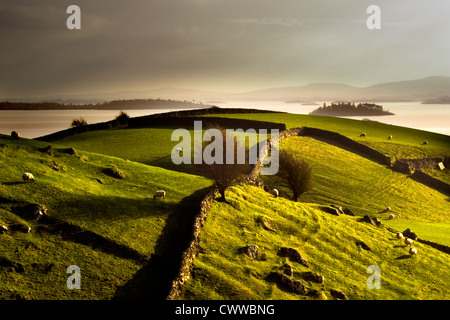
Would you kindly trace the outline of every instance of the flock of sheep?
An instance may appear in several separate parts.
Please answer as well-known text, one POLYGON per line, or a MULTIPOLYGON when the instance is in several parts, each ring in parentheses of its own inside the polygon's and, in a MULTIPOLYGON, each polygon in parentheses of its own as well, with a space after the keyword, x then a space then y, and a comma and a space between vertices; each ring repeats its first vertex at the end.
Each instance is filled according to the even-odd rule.
MULTIPOLYGON (((368 135, 364 132, 362 133, 361 133, 359 137, 365 137, 368 135)), ((388 137, 388 140, 392 140, 393 138, 392 134, 391 136, 390 134, 388 137)), ((428 143, 429 142, 425 141, 421 144, 424 145, 428 145, 428 143)))
MULTIPOLYGON (((23 173, 22 177, 25 183, 32 182, 36 181, 32 173, 24 172, 26 173, 23 173)), ((166 195, 166 191, 164 190, 157 190, 154 195, 153 197, 154 199, 159 198, 165 199, 166 195)))
MULTIPOLYGON (((417 249, 413 247, 412 248, 413 241, 412 239, 405 237, 405 241, 404 239, 405 244, 410 246, 409 253, 412 256, 417 254, 417 249)), ((404 237, 402 233, 400 232, 399 231, 396 235, 397 239, 402 240, 404 237)))

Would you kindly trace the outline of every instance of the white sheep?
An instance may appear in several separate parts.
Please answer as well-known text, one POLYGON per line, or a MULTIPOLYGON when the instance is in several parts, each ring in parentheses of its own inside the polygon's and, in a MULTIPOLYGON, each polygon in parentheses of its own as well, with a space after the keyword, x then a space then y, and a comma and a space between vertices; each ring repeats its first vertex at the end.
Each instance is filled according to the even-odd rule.
POLYGON ((387 218, 391 219, 389 220, 394 219, 395 215, 394 217, 394 213, 393 215, 392 213, 388 215, 390 216, 387 218))
POLYGON ((360 137, 366 137, 366 132, 365 134, 364 132, 360 134, 360 137))
POLYGON ((4 232, 8 231, 8 228, 4 225, 0 225, 0 234, 4 233, 4 232))
POLYGON ((417 249, 412 247, 409 249, 409 254, 412 255, 416 255, 417 253, 417 249))
POLYGON ((278 197, 279 195, 279 191, 276 189, 272 189, 270 192, 270 194, 274 196, 274 197, 278 197))
POLYGON ((413 240, 409 238, 405 238, 405 244, 408 245, 412 245, 413 241, 413 240))
POLYGON ((164 199, 165 199, 166 193, 164 190, 157 190, 155 193, 153 198, 155 199, 160 197, 164 199))
POLYGON ((397 239, 401 240, 402 238, 403 240, 403 234, 400 232, 399 231, 396 235, 397 239))
POLYGON ((33 174, 26 172, 22 175, 23 180, 26 182, 26 183, 30 181, 33 182, 35 181, 33 174))
POLYGON ((390 140, 394 137, 392 135, 389 135, 388 140, 390 140))

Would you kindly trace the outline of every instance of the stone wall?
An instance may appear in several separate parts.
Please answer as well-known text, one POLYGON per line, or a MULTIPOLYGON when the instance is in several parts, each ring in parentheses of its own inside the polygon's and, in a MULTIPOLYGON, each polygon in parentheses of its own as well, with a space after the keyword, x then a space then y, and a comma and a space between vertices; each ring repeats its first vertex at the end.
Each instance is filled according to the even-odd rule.
POLYGON ((396 161, 401 161, 409 165, 409 166, 412 171, 416 170, 433 169, 439 169, 439 165, 437 165, 441 162, 444 162, 444 159, 440 158, 426 158, 422 159, 399 159, 396 161))
POLYGON ((313 137, 333 141, 337 146, 342 147, 360 155, 370 159, 376 162, 384 165, 391 166, 391 158, 378 151, 371 148, 363 144, 357 142, 338 133, 320 129, 314 128, 304 127, 300 135, 313 137))
POLYGON ((201 202, 199 211, 194 220, 192 231, 192 238, 187 249, 182 253, 180 268, 177 277, 173 280, 169 294, 166 299, 169 300, 173 300, 177 299, 181 292, 183 284, 190 278, 192 266, 194 260, 197 254, 200 241, 200 237, 201 229, 204 223, 207 218, 207 215, 215 198, 215 194, 217 193, 217 189, 214 186, 201 202))
POLYGON ((411 178, 421 183, 441 192, 449 196, 450 196, 450 185, 425 173, 420 170, 416 170, 411 176, 411 178))
POLYGON ((426 240, 421 239, 417 239, 418 242, 428 245, 436 249, 446 253, 449 254, 450 254, 450 247, 433 242, 426 240))
MULTIPOLYGON (((177 111, 138 117, 129 118, 126 128, 134 128, 157 127, 163 126, 168 127, 174 127, 189 128, 193 127, 194 121, 201 120, 204 129, 211 125, 217 124, 228 129, 235 129, 239 128, 246 130, 251 128, 256 130, 263 129, 277 129, 281 131, 286 130, 285 123, 278 123, 263 121, 214 117, 201 117, 202 115, 217 114, 221 113, 226 114, 249 113, 267 113, 273 111, 268 111, 252 109, 236 109, 230 108, 224 109, 213 107, 213 108, 189 110, 177 111)), ((91 124, 59 131, 51 134, 36 138, 36 140, 49 142, 61 139, 65 137, 85 132, 102 130, 120 126, 116 120, 112 120, 106 122, 91 124)))

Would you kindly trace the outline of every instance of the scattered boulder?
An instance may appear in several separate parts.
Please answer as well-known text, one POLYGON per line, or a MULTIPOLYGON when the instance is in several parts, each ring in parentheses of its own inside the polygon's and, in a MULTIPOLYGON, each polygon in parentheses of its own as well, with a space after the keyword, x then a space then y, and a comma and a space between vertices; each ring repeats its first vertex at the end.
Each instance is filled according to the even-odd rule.
POLYGON ((43 206, 37 205, 35 205, 33 211, 33 218, 37 220, 35 221, 38 221, 47 216, 47 208, 43 206))
POLYGON ((13 231, 27 233, 31 232, 31 227, 27 225, 21 223, 17 223, 12 225, 11 226, 11 230, 13 231))
POLYGON ((260 221, 261 221, 262 224, 264 229, 275 232, 277 231, 276 227, 273 221, 266 217, 262 217, 260 221))
POLYGON ((51 145, 48 146, 39 150, 42 152, 44 152, 51 156, 53 155, 53 149, 51 145))
POLYGON ((330 291, 331 296, 332 296, 337 299, 346 299, 346 298, 345 294, 339 291, 332 289, 330 291))
POLYGON ((267 281, 273 282, 277 284, 279 288, 285 291, 302 295, 306 295, 307 294, 307 290, 306 286, 301 283, 300 281, 293 279, 285 274, 280 274, 276 272, 271 272, 266 278, 267 281))
POLYGON ((343 211, 344 214, 352 216, 356 216, 355 215, 350 209, 346 208, 344 208, 343 211))
POLYGON ((317 273, 312 272, 308 272, 306 273, 305 274, 305 278, 306 280, 311 281, 317 283, 323 283, 324 279, 325 278, 317 273))
POLYGON ((107 168, 102 171, 102 172, 107 175, 117 179, 124 179, 125 177, 125 176, 120 170, 113 168, 107 168))
POLYGON ((244 247, 240 249, 242 253, 246 254, 248 256, 252 259, 257 259, 259 255, 259 247, 256 245, 250 245, 245 247, 244 247))
POLYGON ((59 151, 63 153, 65 153, 71 155, 76 155, 77 152, 76 151, 74 148, 68 148, 64 149, 60 149, 59 151))
POLYGON ((327 213, 329 213, 333 215, 339 216, 339 210, 336 208, 327 206, 323 206, 322 208, 321 206, 322 211, 323 211, 327 213))
POLYGON ((366 214, 365 216, 357 221, 362 222, 363 222, 371 224, 377 226, 382 226, 382 223, 379 219, 375 217, 370 217, 367 215, 366 214))
POLYGON ((288 264, 284 264, 283 267, 283 273, 288 276, 292 276, 293 274, 293 268, 292 266, 288 264))
MULTIPOLYGON (((334 204, 332 204, 329 206, 335 209, 336 209, 338 214, 344 214, 348 215, 355 216, 353 212, 351 210, 340 205, 334 204)), ((329 213, 335 214, 333 213, 335 212, 331 212, 331 209, 329 213)))
POLYGON ((367 251, 371 251, 371 249, 368 245, 361 241, 357 241, 356 244, 358 246, 367 251))
POLYGON ((409 228, 402 232, 402 233, 404 237, 409 238, 413 240, 417 240, 418 237, 417 237, 416 233, 412 232, 409 228))
POLYGON ((97 177, 96 181, 101 184, 104 184, 103 180, 102 180, 98 178, 97 177))
POLYGON ((281 247, 278 253, 279 256, 284 257, 288 257, 290 261, 297 262, 306 267, 309 267, 308 262, 302 257, 298 251, 292 248, 282 247, 281 247))
POLYGON ((50 165, 51 169, 52 169, 56 171, 59 171, 60 170, 59 165, 57 162, 53 161, 51 167, 50 165))
POLYGON ((339 214, 343 214, 344 213, 343 208, 342 206, 334 204, 331 204, 330 207, 337 209, 337 210, 339 214))

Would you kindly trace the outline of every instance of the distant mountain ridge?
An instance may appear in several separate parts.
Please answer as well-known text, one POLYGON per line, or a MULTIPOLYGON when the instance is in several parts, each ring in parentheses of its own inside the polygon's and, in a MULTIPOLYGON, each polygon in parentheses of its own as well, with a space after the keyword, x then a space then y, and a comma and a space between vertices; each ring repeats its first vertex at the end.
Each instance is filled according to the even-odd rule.
MULTIPOLYGON (((325 101, 357 101, 374 102, 417 101, 421 102, 432 99, 436 99, 450 94, 450 77, 440 76, 431 76, 422 79, 392 82, 377 84, 366 87, 357 87, 340 83, 316 83, 300 86, 269 88, 240 93, 218 92, 211 92, 202 90, 183 88, 170 88, 170 87, 140 91, 129 91, 108 93, 86 94, 47 97, 38 99, 26 99, 27 101, 72 100, 93 100, 108 101, 122 99, 171 99, 185 101, 207 102, 212 100, 219 101, 269 101, 288 101, 297 100, 306 102, 325 101)), ((0 99, 12 101, 25 101, 22 99, 0 99)))

